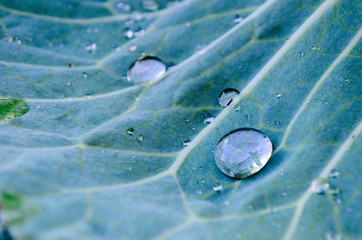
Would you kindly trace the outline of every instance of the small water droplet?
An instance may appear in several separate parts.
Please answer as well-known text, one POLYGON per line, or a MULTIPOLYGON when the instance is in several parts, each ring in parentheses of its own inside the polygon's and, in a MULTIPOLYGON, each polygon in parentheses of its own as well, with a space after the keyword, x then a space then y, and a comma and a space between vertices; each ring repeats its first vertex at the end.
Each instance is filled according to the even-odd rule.
POLYGON ((68 85, 68 87, 72 84, 68 81, 66 84, 67 87, 68 85))
POLYGON ((329 183, 324 179, 315 179, 317 180, 313 180, 311 187, 312 191, 316 193, 321 194, 327 193, 327 192, 329 188, 329 183))
POLYGON ((276 94, 277 99, 278 98, 281 98, 283 96, 281 95, 283 94, 280 93, 276 94))
POLYGON ((334 178, 336 178, 340 176, 340 171, 339 173, 336 169, 332 169, 331 173, 330 173, 329 177, 334 178))
POLYGON ((328 232, 326 233, 325 234, 325 239, 328 240, 340 240, 342 239, 340 235, 336 233, 337 234, 330 233, 332 232, 328 232))
POLYGON ((191 169, 195 171, 197 169, 194 167, 191 169))
POLYGON ((70 68, 74 67, 73 66, 73 64, 71 63, 67 63, 67 67, 70 68))
POLYGON ((137 50, 137 46, 135 45, 130 45, 128 48, 129 51, 132 52, 136 51, 137 50))
POLYGON ((185 147, 189 145, 190 141, 189 137, 188 139, 187 137, 184 141, 183 139, 183 146, 185 146, 185 147))
POLYGON ((187 22, 185 23, 186 27, 190 27, 191 23, 190 25, 190 22, 187 22))
POLYGON ((132 167, 127 167, 127 170, 130 172, 132 172, 132 167))
POLYGON ((123 8, 125 4, 123 2, 119 2, 117 5, 117 8, 122 9, 123 8))
POLYGON ((87 78, 87 74, 88 73, 84 72, 82 73, 82 77, 86 79, 87 78))
POLYGON ((201 183, 204 184, 205 184, 205 180, 202 180, 201 183))
POLYGON ((166 65, 159 59, 155 57, 145 56, 147 57, 142 57, 138 59, 131 65, 130 69, 127 73, 127 80, 136 83, 142 83, 151 82, 157 79, 163 75, 166 71, 166 65))
POLYGON ((87 46, 86 47, 85 49, 89 52, 95 52, 97 48, 97 44, 95 43, 93 43, 87 46))
POLYGON ((199 190, 196 192, 200 195, 203 193, 201 192, 203 191, 199 190))
POLYGON ((192 130, 195 130, 195 127, 192 127, 192 130))
POLYGON ((240 111, 241 109, 241 107, 240 106, 236 106, 234 110, 236 111, 240 111))
POLYGON ((235 23, 239 23, 244 19, 238 14, 237 13, 234 17, 233 22, 235 23))
POLYGON ((270 139, 261 132, 255 129, 247 128, 241 128, 233 131, 225 135, 218 143, 215 150, 215 160, 216 164, 221 171, 228 176, 238 179, 249 177, 262 169, 266 164, 271 156, 273 148, 270 139))
POLYGON ((212 122, 214 118, 212 115, 213 114, 207 113, 206 113, 204 117, 204 123, 208 123, 207 124, 212 122))
POLYGON ((145 138, 141 135, 140 134, 137 138, 137 140, 140 144, 144 139, 145 138))
POLYGON ((345 82, 347 83, 349 80, 348 78, 345 78, 344 81, 345 82))
POLYGON ((316 46, 312 46, 312 50, 316 50, 316 46))
POLYGON ((134 155, 132 157, 134 160, 136 156, 134 155))
POLYGON ((189 122, 189 119, 187 118, 184 119, 185 122, 189 122))
POLYGON ((217 192, 222 190, 223 186, 221 185, 217 185, 219 186, 215 186, 214 185, 213 190, 217 192))
POLYGON ((239 92, 238 90, 231 88, 230 88, 223 90, 219 95, 218 102, 219 100, 219 104, 223 107, 225 107, 227 106, 238 96, 239 92))
POLYGON ((144 9, 150 11, 155 11, 159 9, 159 7, 158 3, 154 0, 143 0, 142 4, 144 9))
POLYGON ((298 55, 299 57, 303 57, 304 56, 304 52, 299 52, 298 55))
POLYGON ((134 135, 134 128, 131 128, 127 129, 127 134, 131 136, 134 135))
POLYGON ((145 31, 142 29, 141 28, 137 29, 134 33, 134 36, 137 37, 138 37, 144 34, 145 31))
POLYGON ((134 32, 133 31, 129 29, 130 30, 128 30, 124 32, 124 36, 128 39, 130 39, 134 37, 134 32))

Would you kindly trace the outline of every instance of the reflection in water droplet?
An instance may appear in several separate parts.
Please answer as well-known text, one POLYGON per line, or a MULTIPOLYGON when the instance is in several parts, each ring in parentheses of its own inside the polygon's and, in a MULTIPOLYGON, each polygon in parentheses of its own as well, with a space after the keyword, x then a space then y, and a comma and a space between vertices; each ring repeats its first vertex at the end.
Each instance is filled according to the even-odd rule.
POLYGON ((137 138, 137 140, 140 144, 144 139, 142 135, 141 135, 140 134, 137 138))
POLYGON ((162 76, 166 71, 166 65, 159 59, 155 57, 145 56, 147 57, 142 57, 136 60, 132 65, 130 69, 127 73, 127 80, 136 83, 144 83, 153 81, 162 76))
POLYGON ((329 183, 324 179, 315 179, 317 180, 313 180, 311 187, 312 191, 319 194, 323 194, 327 192, 329 188, 329 183))
POLYGON ((183 146, 185 146, 185 147, 189 145, 190 141, 189 137, 188 139, 187 137, 183 142, 183 146))
POLYGON ((325 234, 325 239, 328 240, 340 240, 342 239, 340 235, 336 233, 337 234, 330 233, 332 232, 328 232, 326 233, 325 234))
POLYGON ((128 48, 129 51, 132 52, 136 51, 137 50, 137 46, 135 45, 130 45, 128 48))
POLYGON ((127 129, 127 134, 131 136, 134 134, 134 128, 131 128, 127 129))
POLYGON ((243 20, 242 16, 241 18, 239 14, 236 14, 234 17, 234 18, 233 22, 236 23, 238 23, 242 21, 243 20))
POLYGON ((147 10, 151 11, 155 11, 158 10, 159 6, 157 2, 153 0, 143 0, 142 4, 144 9, 147 10))
POLYGON ((331 173, 330 173, 329 177, 336 178, 340 176, 340 171, 339 173, 336 169, 332 169, 331 173))
POLYGON ((206 115, 205 113, 204 119, 204 123, 211 123, 213 121, 214 117, 209 113, 207 113, 206 115))
POLYGON ((236 98, 239 93, 239 91, 235 89, 231 88, 229 88, 224 90, 220 93, 220 94, 218 99, 219 103, 222 107, 226 107, 227 106, 236 98))
POLYGON ((261 132, 257 130, 248 128, 241 128, 233 131, 225 135, 218 143, 215 150, 215 162, 219 169, 225 174, 233 178, 239 179, 248 177, 257 172, 265 166, 271 156, 273 149, 270 139, 261 132))
POLYGON ((26 101, 20 99, 10 98, 0 98, 0 121, 5 121, 11 119, 15 117, 19 117, 23 115, 29 111, 29 106, 26 101))

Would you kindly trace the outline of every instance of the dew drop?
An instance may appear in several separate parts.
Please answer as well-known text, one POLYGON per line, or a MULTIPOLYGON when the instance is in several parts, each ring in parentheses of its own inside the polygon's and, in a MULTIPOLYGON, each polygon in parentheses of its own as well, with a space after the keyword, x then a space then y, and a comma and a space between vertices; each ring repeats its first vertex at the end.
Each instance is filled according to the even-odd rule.
POLYGON ((311 187, 312 191, 319 194, 323 194, 327 192, 329 188, 329 183, 324 179, 315 179, 317 180, 313 180, 311 187))
POLYGON ((279 92, 276 96, 277 98, 281 98, 282 96, 281 92, 280 94, 279 92))
POLYGON ((23 115, 29 111, 29 106, 26 101, 22 100, 23 99, 9 98, 0 98, 0 121, 5 121, 11 119, 15 117, 19 117, 23 115))
POLYGON ((213 114, 207 113, 204 115, 204 123, 208 123, 207 124, 212 122, 214 118, 212 115, 213 114))
POLYGON ((128 39, 130 39, 134 37, 134 32, 133 31, 129 29, 130 30, 128 30, 124 32, 124 36, 128 39))
POLYGON ((233 131, 225 135, 218 143, 215 150, 215 160, 216 164, 221 171, 228 176, 234 178, 239 179, 248 177, 260 171, 266 164, 270 158, 273 150, 273 147, 270 139, 261 132, 255 129, 247 128, 242 128, 233 131))
POLYGON ((348 78, 345 78, 344 81, 345 82, 347 83, 349 80, 348 78))
POLYGON ((127 129, 127 134, 131 136, 134 135, 134 128, 131 128, 127 129))
POLYGON ((83 72, 82 75, 82 76, 85 80, 88 76, 86 72, 83 72))
POLYGON ((239 14, 236 14, 234 17, 233 22, 235 23, 239 23, 243 20, 242 16, 241 18, 239 14))
POLYGON ((336 178, 340 176, 340 171, 339 173, 336 169, 332 169, 331 173, 330 173, 329 177, 334 178, 336 178))
POLYGON ((240 111, 241 109, 241 107, 240 106, 236 106, 234 110, 236 111, 240 111))
POLYGON ((135 45, 130 45, 128 48, 129 51, 132 52, 136 51, 137 50, 137 46, 135 45))
POLYGON ((189 145, 190 141, 190 140, 191 139, 187 138, 183 140, 183 146, 185 146, 185 147, 189 145))
POLYGON ((159 9, 159 7, 158 3, 154 0, 143 0, 142 4, 144 9, 150 11, 155 11, 159 9))
POLYGON ((166 71, 166 65, 159 59, 155 57, 147 56, 146 57, 142 57, 138 59, 131 65, 130 69, 127 73, 127 80, 136 83, 144 83, 153 81, 162 76, 166 71))
POLYGON ((85 49, 89 52, 95 52, 97 48, 97 47, 96 43, 92 43, 94 44, 91 44, 87 46, 86 47, 85 49))
POLYGON ((187 118, 184 119, 185 122, 189 122, 189 119, 187 118))
POLYGON ((140 134, 137 138, 137 140, 140 144, 144 139, 145 138, 141 135, 140 134))
POLYGON ((304 52, 299 52, 298 56, 301 57, 305 56, 304 55, 304 52))
POLYGON ((217 192, 222 190, 223 186, 221 185, 217 185, 219 186, 215 186, 214 185, 213 190, 217 192))
POLYGON ((238 96, 239 92, 238 90, 231 88, 230 88, 223 90, 219 95, 218 102, 219 100, 219 104, 223 107, 225 107, 227 106, 238 96))

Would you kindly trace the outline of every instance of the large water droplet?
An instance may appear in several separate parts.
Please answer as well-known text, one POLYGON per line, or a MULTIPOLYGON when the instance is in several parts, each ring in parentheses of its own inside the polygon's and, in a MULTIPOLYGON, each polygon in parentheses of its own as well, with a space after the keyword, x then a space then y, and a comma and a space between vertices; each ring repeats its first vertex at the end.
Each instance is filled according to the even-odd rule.
POLYGON ((233 178, 239 179, 248 177, 254 174, 264 167, 270 158, 273 150, 272 144, 269 138, 261 132, 257 130, 249 128, 241 128, 233 131, 225 135, 218 143, 215 150, 215 162, 219 169, 225 174, 233 178))
POLYGON ((127 73, 127 80, 136 83, 144 83, 153 81, 162 76, 166 71, 166 65, 159 59, 155 57, 145 56, 147 57, 142 57, 136 60, 132 65, 130 69, 127 73))
POLYGON ((229 88, 224 90, 220 93, 220 94, 218 99, 219 103, 222 107, 226 107, 227 106, 236 98, 239 93, 239 91, 235 89, 231 88, 229 88))
POLYGON ((23 115, 29 111, 29 106, 26 101, 22 100, 23 99, 9 98, 0 98, 0 121, 5 121, 11 119, 15 117, 19 117, 23 115))

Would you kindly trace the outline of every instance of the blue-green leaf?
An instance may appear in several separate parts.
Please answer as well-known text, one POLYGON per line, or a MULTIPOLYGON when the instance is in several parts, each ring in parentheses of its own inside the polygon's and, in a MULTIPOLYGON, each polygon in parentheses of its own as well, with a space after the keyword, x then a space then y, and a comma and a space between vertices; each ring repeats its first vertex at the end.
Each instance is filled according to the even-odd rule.
POLYGON ((155 0, 94 0, 90 1, 0 0, 0 73, 0 97, 8 103, 0 102, 0 206, 1 211, 0 238, 31 239, 299 239, 358 239, 362 237, 361 213, 361 172, 362 117, 361 4, 358 0, 254 0, 250 1, 192 0, 177 1, 155 0), (255 128, 265 133, 275 146, 270 162, 258 173, 243 180, 230 179, 216 167, 213 152, 218 141, 228 132, 243 127, 255 128), (125 77, 131 65, 142 56, 154 56, 163 61, 168 68, 165 74, 152 81, 135 85, 125 77), (218 102, 220 91, 232 87, 240 92, 227 107, 221 107, 218 102), (203 122, 206 113, 214 117, 210 123, 203 122))

